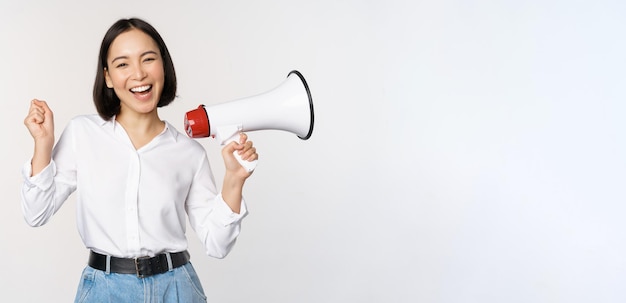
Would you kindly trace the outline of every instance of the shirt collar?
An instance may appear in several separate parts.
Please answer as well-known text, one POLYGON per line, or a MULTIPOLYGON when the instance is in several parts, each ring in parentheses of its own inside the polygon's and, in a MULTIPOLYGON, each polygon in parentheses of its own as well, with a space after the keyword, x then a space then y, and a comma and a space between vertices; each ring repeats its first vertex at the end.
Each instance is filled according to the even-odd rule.
MULTIPOLYGON (((165 124, 165 129, 162 134, 163 135, 167 138, 169 139, 170 138, 176 142, 180 133, 177 129, 172 126, 168 121, 164 120, 163 121, 165 124)), ((113 116, 110 120, 106 121, 108 120, 101 119, 100 125, 103 127, 108 127, 114 130, 118 125, 117 121, 116 120, 116 116, 113 116)))
POLYGON ((178 137, 181 133, 176 129, 168 122, 165 120, 163 120, 166 126, 165 125, 166 128, 164 132, 164 136, 165 135, 169 138, 170 138, 176 142, 178 139, 178 137))

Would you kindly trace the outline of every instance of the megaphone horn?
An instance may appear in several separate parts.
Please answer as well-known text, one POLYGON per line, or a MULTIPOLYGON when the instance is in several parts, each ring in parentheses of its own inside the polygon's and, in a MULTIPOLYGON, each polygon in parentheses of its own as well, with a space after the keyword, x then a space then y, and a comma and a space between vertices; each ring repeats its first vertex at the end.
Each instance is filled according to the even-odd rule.
MULTIPOLYGON (((226 102, 210 106, 201 105, 197 108, 186 113, 184 121, 184 128, 190 138, 214 137, 223 145, 238 139, 239 132, 244 132, 262 130, 281 130, 293 133, 303 140, 309 139, 312 135, 314 123, 314 114, 313 103, 309 87, 302 74, 296 70, 292 70, 288 75, 286 80, 275 88, 262 94, 226 102)), ((237 153, 234 153, 240 163, 251 172, 256 166, 256 161, 242 161, 237 153)))

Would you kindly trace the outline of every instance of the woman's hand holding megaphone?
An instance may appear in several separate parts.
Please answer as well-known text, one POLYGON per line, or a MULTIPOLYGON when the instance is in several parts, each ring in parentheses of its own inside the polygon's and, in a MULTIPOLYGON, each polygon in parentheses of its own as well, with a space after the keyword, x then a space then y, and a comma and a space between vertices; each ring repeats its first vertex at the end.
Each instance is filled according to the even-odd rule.
POLYGON ((248 136, 242 132, 238 134, 238 142, 235 137, 223 147, 222 151, 222 155, 224 159, 225 167, 227 171, 243 178, 246 178, 250 176, 254 170, 258 159, 258 155, 252 141, 248 141, 248 136))
POLYGON ((245 167, 245 163, 252 163, 256 164, 258 157, 256 150, 251 141, 248 141, 246 133, 239 133, 232 138, 238 137, 238 142, 236 139, 230 140, 226 143, 222 149, 222 155, 224 159, 225 167, 226 171, 222 187, 222 197, 234 213, 240 213, 241 209, 242 194, 243 186, 247 178, 252 174, 253 170, 245 167))

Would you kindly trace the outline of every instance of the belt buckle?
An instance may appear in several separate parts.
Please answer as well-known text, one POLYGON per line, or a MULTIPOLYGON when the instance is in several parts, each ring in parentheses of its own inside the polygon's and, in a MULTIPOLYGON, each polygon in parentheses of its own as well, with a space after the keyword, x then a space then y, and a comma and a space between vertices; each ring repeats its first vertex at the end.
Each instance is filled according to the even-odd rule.
POLYGON ((136 257, 138 258, 134 258, 135 267, 136 271, 136 274, 138 278, 142 278, 147 277, 141 271, 139 262, 142 260, 149 258, 147 257, 136 257))

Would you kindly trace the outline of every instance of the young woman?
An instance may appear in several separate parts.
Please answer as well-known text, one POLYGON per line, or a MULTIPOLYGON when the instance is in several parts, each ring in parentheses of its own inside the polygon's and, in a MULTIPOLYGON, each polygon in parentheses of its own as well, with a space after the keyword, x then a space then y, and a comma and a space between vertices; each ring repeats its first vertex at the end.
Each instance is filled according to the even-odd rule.
POLYGON ((78 229, 82 240, 90 252, 74 302, 207 302, 199 280, 189 260, 185 233, 186 217, 204 244, 208 255, 222 259, 229 253, 239 233, 241 221, 247 213, 241 190, 250 173, 239 164, 232 153, 238 152, 244 160, 252 161, 258 159, 257 151, 244 133, 240 134, 240 143, 234 142, 221 149, 226 169, 221 191, 217 190, 205 150, 199 143, 179 132, 167 122, 160 119, 157 109, 172 102, 176 94, 176 77, 171 57, 159 33, 149 24, 139 19, 121 19, 111 26, 102 40, 93 95, 98 114, 78 116, 70 121, 55 146, 53 114, 46 101, 33 100, 24 122, 34 140, 34 155, 23 167, 22 209, 26 220, 32 226, 44 225, 63 204, 71 193, 76 192, 78 229))

